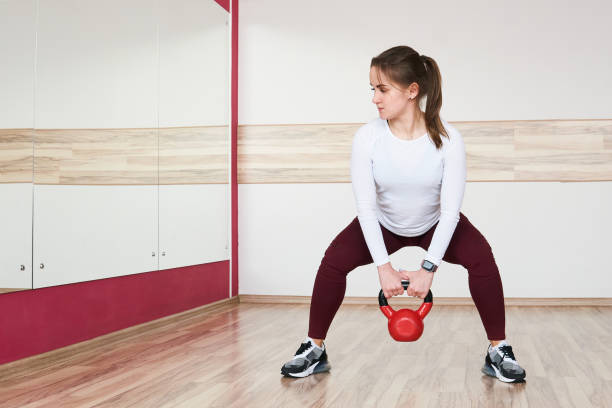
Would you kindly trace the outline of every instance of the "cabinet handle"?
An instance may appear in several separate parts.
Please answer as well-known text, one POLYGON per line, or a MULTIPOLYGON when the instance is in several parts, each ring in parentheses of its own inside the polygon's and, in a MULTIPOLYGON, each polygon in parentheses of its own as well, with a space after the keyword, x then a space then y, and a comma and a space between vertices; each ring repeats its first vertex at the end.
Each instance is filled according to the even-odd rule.
POLYGON ((23 271, 25 270, 25 265, 20 265, 20 270, 23 271))
POLYGON ((152 252, 152 257, 155 257, 155 252, 152 252))
POLYGON ((162 253, 162 256, 165 256, 166 254, 164 250, 162 253))
POLYGON ((40 265, 40 269, 44 269, 44 265, 42 262, 40 265))

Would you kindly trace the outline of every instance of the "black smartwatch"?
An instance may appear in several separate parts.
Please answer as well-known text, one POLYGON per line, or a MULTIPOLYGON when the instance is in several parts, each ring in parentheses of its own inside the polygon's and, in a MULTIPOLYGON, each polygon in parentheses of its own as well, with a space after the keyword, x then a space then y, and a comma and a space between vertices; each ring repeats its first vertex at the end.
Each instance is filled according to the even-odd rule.
POLYGON ((427 260, 423 260, 422 265, 421 263, 421 268, 428 271, 433 273, 434 272, 436 271, 438 267, 433 263, 427 260))

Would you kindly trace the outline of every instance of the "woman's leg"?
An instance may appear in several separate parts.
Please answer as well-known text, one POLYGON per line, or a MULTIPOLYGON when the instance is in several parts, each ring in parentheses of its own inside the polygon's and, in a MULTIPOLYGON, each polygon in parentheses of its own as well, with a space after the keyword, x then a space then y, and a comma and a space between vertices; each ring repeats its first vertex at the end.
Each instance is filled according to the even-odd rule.
MULTIPOLYGON (((447 262, 464 266, 468 272, 468 279, 470 292, 478 311, 489 340, 505 340, 505 313, 503 287, 499 272, 490 246, 486 239, 471 223, 464 214, 460 213, 460 219, 448 247, 443 260, 447 262)), ((433 236, 434 228, 431 228, 421 239, 421 247, 427 249, 433 236)))
MULTIPOLYGON (((346 278, 348 273, 359 266, 366 265, 373 262, 357 217, 347 226, 347 227, 337 235, 326 250, 317 273, 313 289, 310 310, 310 315, 308 336, 314 339, 324 339, 333 319, 343 300, 346 288, 346 278)), ((399 237, 381 226, 383 237, 388 253, 392 254, 403 246, 399 237)))

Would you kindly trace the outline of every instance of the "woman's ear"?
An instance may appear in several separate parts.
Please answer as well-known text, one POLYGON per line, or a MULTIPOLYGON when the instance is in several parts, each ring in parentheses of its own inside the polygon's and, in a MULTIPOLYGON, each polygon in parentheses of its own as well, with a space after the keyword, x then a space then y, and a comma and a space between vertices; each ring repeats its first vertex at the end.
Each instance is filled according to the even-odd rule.
POLYGON ((420 91, 420 87, 419 87, 418 83, 414 82, 408 87, 408 94, 410 99, 416 99, 420 91))

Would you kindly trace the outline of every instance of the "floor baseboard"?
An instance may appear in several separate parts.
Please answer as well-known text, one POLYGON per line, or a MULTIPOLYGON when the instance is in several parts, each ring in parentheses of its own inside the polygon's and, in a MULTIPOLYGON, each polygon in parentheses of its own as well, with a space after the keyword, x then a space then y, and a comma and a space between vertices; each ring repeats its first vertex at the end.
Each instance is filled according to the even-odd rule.
MULTIPOLYGON (((505 306, 612 306, 612 298, 507 298, 505 300, 505 306)), ((285 304, 310 304, 311 296, 292 296, 270 295, 259 295, 239 294, 239 303, 262 303, 285 304)), ((436 297, 433 302, 437 305, 475 306, 471 297, 436 297)), ((343 304, 365 305, 372 304, 377 304, 377 297, 344 297, 343 304)), ((414 298, 405 297, 394 297, 389 304, 398 305, 417 305, 422 302, 414 298)))

